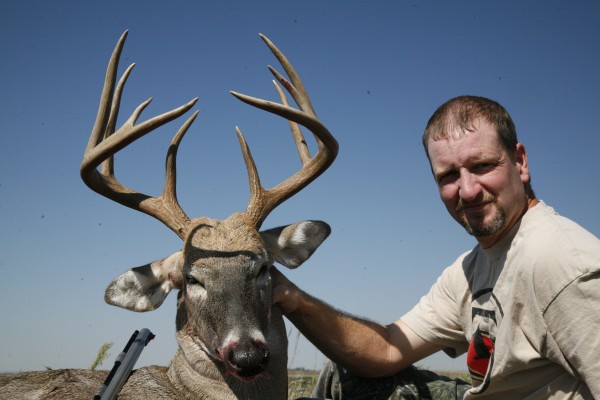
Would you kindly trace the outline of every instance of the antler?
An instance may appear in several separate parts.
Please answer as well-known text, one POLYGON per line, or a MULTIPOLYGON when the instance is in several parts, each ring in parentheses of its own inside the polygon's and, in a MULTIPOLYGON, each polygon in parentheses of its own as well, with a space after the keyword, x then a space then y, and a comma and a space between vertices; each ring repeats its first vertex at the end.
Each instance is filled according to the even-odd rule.
MULTIPOLYGON (((197 98, 177 108, 137 124, 137 120, 152 99, 148 99, 137 107, 129 118, 119 129, 115 130, 123 88, 134 66, 130 64, 115 87, 119 59, 128 33, 126 30, 119 40, 110 58, 97 116, 80 168, 80 173, 83 180, 92 190, 123 205, 145 213, 161 221, 181 238, 185 238, 190 226, 190 220, 178 203, 176 193, 176 157, 179 144, 199 112, 194 113, 181 127, 172 139, 166 158, 166 174, 163 192, 159 197, 152 197, 123 186, 114 176, 114 154, 148 133, 186 113, 196 103, 197 98)), ((338 143, 317 117, 299 76, 287 59, 271 41, 261 34, 260 36, 282 65, 290 81, 269 65, 269 70, 293 97, 299 109, 291 108, 284 93, 274 80, 275 87, 281 99, 280 104, 234 92, 230 92, 244 102, 287 119, 302 162, 301 170, 271 189, 263 188, 249 148, 240 130, 236 128, 248 172, 251 193, 246 213, 254 224, 258 228, 273 209, 308 185, 327 169, 337 156, 338 143), (311 157, 298 124, 310 129, 318 145, 317 155, 311 157)))
POLYGON ((289 120, 290 127, 297 147, 302 164, 302 168, 289 178, 270 189, 263 188, 254 162, 248 146, 240 130, 236 128, 248 172, 250 188, 250 198, 246 213, 258 228, 273 209, 308 185, 327 169, 336 158, 338 150, 338 144, 336 140, 317 117, 299 76, 285 56, 268 38, 261 34, 260 36, 278 60, 289 77, 289 81, 273 68, 268 67, 277 80, 284 86, 294 99, 300 109, 291 108, 284 93, 274 80, 275 86, 281 98, 281 104, 260 99, 235 92, 230 92, 239 99, 249 104, 289 120), (317 154, 311 159, 298 123, 311 131, 318 145, 317 154))
POLYGON ((197 98, 177 108, 142 122, 136 125, 136 121, 152 99, 148 99, 137 107, 127 121, 115 132, 115 127, 120 105, 122 90, 135 64, 130 65, 124 73, 115 88, 116 75, 120 56, 128 33, 126 30, 119 40, 110 58, 97 116, 80 168, 80 174, 86 185, 96 192, 123 205, 145 213, 161 221, 183 239, 188 231, 190 220, 178 203, 176 193, 176 155, 179 144, 199 112, 196 112, 184 123, 172 139, 166 158, 166 174, 163 192, 159 197, 151 197, 123 186, 114 176, 114 154, 146 134, 186 113, 196 102, 197 98), (101 172, 97 169, 101 164, 101 172))

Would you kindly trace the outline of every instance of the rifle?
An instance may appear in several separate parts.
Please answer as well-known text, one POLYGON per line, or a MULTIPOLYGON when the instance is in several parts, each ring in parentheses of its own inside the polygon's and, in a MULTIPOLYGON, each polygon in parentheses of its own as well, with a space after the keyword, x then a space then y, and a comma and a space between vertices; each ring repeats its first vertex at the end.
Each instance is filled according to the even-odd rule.
POLYGON ((136 362, 144 348, 155 336, 152 332, 145 328, 140 331, 136 330, 131 337, 123 350, 117 357, 113 367, 103 384, 100 387, 93 398, 93 400, 114 400, 116 396, 129 378, 132 370, 136 362))

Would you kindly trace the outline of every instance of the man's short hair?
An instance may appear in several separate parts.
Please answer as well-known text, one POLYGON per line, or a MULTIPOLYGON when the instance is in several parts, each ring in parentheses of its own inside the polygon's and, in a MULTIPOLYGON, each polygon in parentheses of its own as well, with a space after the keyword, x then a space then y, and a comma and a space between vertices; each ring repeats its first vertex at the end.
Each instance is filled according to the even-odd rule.
POLYGON ((511 154, 515 151, 518 142, 517 135, 514 123, 511 117, 505 108, 497 102, 487 98, 475 96, 459 96, 449 100, 440 106, 434 113, 429 120, 422 138, 424 148, 429 159, 428 144, 429 139, 437 140, 447 138, 451 132, 458 130, 464 132, 473 130, 475 123, 480 117, 496 128, 502 146, 511 154))

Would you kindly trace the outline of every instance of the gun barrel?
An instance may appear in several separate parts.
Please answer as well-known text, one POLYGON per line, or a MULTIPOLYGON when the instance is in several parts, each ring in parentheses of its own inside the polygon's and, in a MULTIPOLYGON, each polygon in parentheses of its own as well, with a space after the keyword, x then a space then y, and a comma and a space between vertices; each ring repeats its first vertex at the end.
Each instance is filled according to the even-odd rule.
POLYGON ((100 386, 93 399, 96 400, 114 400, 128 379, 134 366, 142 352, 144 348, 155 336, 150 330, 145 328, 140 331, 135 331, 129 340, 124 349, 117 357, 113 367, 104 383, 100 386))

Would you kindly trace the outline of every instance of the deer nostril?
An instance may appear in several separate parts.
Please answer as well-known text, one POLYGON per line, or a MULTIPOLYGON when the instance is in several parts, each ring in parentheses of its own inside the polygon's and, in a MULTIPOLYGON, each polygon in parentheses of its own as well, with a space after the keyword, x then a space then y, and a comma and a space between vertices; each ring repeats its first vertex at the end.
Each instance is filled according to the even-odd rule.
POLYGON ((242 377, 253 377, 265 371, 269 358, 269 352, 267 347, 264 343, 251 341, 248 341, 244 344, 239 344, 233 348, 231 348, 227 355, 227 361, 233 368, 236 374, 242 377))

